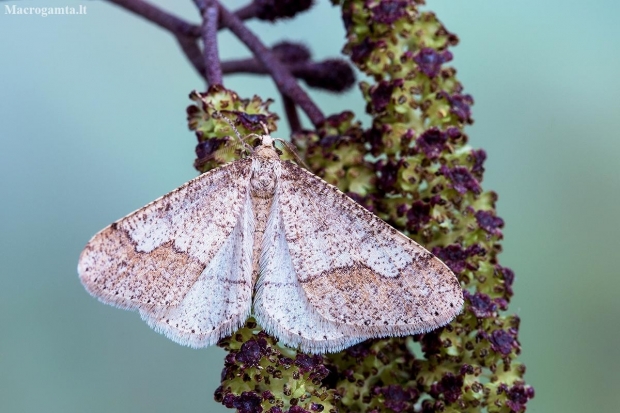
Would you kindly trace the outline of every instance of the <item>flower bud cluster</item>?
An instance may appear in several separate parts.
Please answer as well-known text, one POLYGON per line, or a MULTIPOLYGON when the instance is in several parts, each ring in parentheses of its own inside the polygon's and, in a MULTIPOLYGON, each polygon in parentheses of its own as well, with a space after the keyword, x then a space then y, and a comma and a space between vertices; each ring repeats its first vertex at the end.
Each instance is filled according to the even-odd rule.
POLYGON ((193 91, 189 97, 195 103, 186 109, 189 129, 194 131, 197 139, 195 167, 199 172, 204 172, 239 158, 244 153, 246 145, 235 133, 227 122, 221 117, 225 117, 235 124, 242 139, 252 133, 260 134, 264 133, 260 122, 264 123, 272 131, 277 130, 276 123, 278 116, 268 111, 271 100, 262 101, 259 97, 255 96, 251 99, 242 99, 234 92, 219 85, 213 85, 204 93, 193 91))
POLYGON ((340 2, 349 39, 345 48, 354 63, 374 81, 360 83, 373 124, 364 131, 350 113, 332 116, 317 133, 295 137, 314 171, 339 187, 382 218, 428 248, 451 268, 462 283, 466 300, 462 314, 446 327, 408 339, 396 338, 367 342, 328 358, 328 364, 335 367, 341 412, 477 412, 483 409, 490 412, 522 412, 535 393, 522 379, 526 368, 516 360, 521 348, 518 339, 519 317, 505 313, 513 293, 514 273, 497 262, 504 222, 495 212, 496 194, 482 189, 484 151, 471 148, 463 128, 473 122, 471 111, 473 101, 456 78, 456 70, 446 65, 453 58, 449 48, 457 44, 458 38, 444 27, 433 13, 419 10, 422 0, 348 0, 340 2))
MULTIPOLYGON (((360 85, 372 123, 366 130, 350 111, 330 116, 319 129, 293 135, 293 142, 313 172, 337 186, 361 204, 433 252, 449 266, 462 283, 465 299, 464 311, 448 326, 414 337, 369 340, 334 355, 310 356, 280 346, 250 319, 245 328, 219 344, 229 352, 215 399, 240 412, 355 412, 378 413, 403 412, 523 412, 535 391, 523 381, 525 366, 517 360, 520 350, 518 317, 507 312, 513 292, 514 272, 498 263, 504 222, 496 213, 497 194, 482 188, 485 152, 470 147, 463 127, 473 122, 471 108, 473 101, 456 78, 456 70, 448 65, 452 58, 451 48, 459 39, 445 28, 433 13, 419 10, 423 0, 333 0, 341 6, 347 34, 345 50, 357 67, 372 79, 360 85)), ((240 99, 235 93, 219 87, 190 97, 197 103, 188 109, 190 128, 196 132, 199 142, 197 166, 202 171, 239 157, 244 146, 231 138, 227 123, 212 116, 216 111, 232 115, 242 133, 261 133, 255 126, 258 118, 273 130, 277 117, 268 111, 269 101, 240 99)))

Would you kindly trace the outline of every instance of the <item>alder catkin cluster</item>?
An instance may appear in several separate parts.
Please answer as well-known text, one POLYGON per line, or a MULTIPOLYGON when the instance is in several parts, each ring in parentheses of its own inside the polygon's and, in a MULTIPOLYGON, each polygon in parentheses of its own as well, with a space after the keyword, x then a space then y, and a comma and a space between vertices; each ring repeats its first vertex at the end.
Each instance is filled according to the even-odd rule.
MULTIPOLYGON (((447 30, 432 12, 419 10, 423 1, 334 0, 340 6, 347 33, 345 52, 356 66, 374 80, 360 85, 373 124, 365 130, 350 111, 330 116, 318 130, 295 134, 293 141, 312 171, 424 246, 445 262, 459 278, 466 295, 463 313, 447 326, 416 337, 371 340, 330 356, 310 356, 277 346, 252 320, 236 334, 219 344, 229 352, 215 400, 242 413, 364 412, 371 413, 408 412, 523 412, 535 391, 523 381, 525 366, 517 360, 521 348, 518 340, 519 318, 508 311, 515 274, 498 263, 504 221, 495 214, 496 193, 481 188, 486 152, 469 147, 464 127, 472 122, 471 113, 472 97, 464 92, 449 63, 453 57, 449 50, 459 39, 447 30)), ((217 111, 244 112, 263 117, 273 130, 275 116, 268 111, 268 105, 256 98, 245 101, 224 88, 212 88, 205 95, 193 94, 196 104, 187 109, 191 128, 199 138, 197 167, 202 171, 237 157, 241 148, 221 132, 227 124, 211 116, 217 111)), ((246 128, 241 121, 241 133, 256 132, 249 123, 246 128)))

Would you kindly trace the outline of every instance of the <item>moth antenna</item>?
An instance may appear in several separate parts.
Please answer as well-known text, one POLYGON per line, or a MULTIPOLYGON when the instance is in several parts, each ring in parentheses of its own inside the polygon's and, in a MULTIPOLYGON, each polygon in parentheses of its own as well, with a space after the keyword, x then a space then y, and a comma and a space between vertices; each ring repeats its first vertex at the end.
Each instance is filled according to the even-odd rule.
MULTIPOLYGON (((212 115, 216 118, 221 118, 225 120, 233 130, 235 133, 237 137, 242 144, 244 148, 248 153, 252 153, 252 149, 250 145, 246 142, 237 129, 234 124, 230 119, 220 112, 217 111, 212 115)), ((249 134, 246 138, 251 136, 253 135, 258 136, 254 134, 249 134)))
POLYGON ((270 132, 266 124, 262 122, 260 122, 261 127, 262 125, 263 130, 265 133, 265 135, 270 135, 270 132))
POLYGON ((274 138, 274 140, 276 140, 282 143, 287 149, 290 153, 292 153, 297 162, 310 172, 310 168, 303 160, 298 154, 295 149, 290 142, 284 140, 279 138, 274 138))

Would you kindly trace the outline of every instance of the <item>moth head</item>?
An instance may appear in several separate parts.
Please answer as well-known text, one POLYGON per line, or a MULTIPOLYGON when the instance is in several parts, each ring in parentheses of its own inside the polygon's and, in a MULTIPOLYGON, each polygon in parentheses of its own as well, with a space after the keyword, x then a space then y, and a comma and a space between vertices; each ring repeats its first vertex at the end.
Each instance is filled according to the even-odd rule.
POLYGON ((267 134, 268 135, 256 135, 260 140, 260 145, 255 148, 253 154, 255 156, 263 158, 279 159, 279 156, 275 148, 274 144, 274 140, 271 136, 267 134))
POLYGON ((263 135, 259 136, 259 138, 261 141, 261 146, 265 146, 272 147, 274 146, 274 139, 269 135, 263 135))

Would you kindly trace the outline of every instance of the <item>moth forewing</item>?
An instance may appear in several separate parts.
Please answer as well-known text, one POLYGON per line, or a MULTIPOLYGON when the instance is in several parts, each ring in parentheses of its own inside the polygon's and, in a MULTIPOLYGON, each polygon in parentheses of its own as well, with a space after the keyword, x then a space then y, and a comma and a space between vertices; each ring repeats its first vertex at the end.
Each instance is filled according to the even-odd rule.
POLYGON ((335 352, 371 337, 396 336, 425 332, 447 323, 460 312, 463 302, 462 290, 454 274, 432 254, 388 225, 331 185, 291 162, 279 160, 271 136, 261 136, 261 143, 248 158, 233 162, 202 175, 104 229, 89 242, 80 258, 78 269, 82 282, 90 293, 106 303, 129 309, 137 309, 150 326, 177 342, 195 347, 210 345, 239 328, 252 311, 265 329, 285 344, 312 353, 335 352))
MULTIPOLYGON (((254 231, 251 227, 252 211, 248 206, 251 159, 244 159, 213 170, 194 179, 177 189, 114 223, 97 234, 91 239, 80 256, 78 271, 81 281, 89 293, 106 303, 127 309, 136 309, 151 327, 179 343, 199 347, 209 345, 240 327, 250 313, 252 292, 251 263, 237 264, 242 259, 238 249, 243 246, 243 234, 254 231)), ((251 250, 244 259, 251 259, 251 250)))

